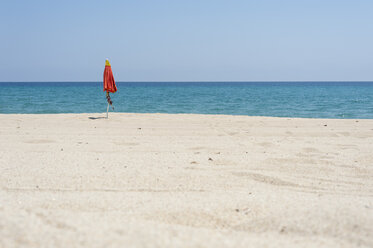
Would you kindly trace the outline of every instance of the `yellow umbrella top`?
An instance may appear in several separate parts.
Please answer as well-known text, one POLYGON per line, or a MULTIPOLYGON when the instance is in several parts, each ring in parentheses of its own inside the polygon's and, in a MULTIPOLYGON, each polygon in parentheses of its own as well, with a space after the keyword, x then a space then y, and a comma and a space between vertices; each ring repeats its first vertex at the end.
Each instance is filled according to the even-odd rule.
POLYGON ((111 66, 108 59, 106 59, 105 64, 105 66, 111 66))

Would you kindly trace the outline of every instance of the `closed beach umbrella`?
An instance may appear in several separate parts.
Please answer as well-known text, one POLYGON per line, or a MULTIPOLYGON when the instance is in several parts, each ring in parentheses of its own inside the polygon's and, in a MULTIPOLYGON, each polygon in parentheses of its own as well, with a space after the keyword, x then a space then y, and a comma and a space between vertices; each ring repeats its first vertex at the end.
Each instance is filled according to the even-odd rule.
POLYGON ((102 90, 106 91, 106 96, 108 104, 107 109, 107 114, 106 118, 108 118, 108 116, 109 106, 112 105, 113 102, 111 101, 109 93, 114 93, 118 90, 117 89, 113 75, 110 63, 109 63, 108 59, 106 59, 105 66, 104 75, 103 77, 104 89, 102 90))

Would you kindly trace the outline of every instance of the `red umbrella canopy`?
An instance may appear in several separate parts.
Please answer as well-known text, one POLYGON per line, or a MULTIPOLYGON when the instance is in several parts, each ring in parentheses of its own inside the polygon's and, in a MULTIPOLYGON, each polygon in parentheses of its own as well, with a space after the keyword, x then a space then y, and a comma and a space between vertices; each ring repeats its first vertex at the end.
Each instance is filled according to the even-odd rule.
POLYGON ((111 93, 115 93, 117 90, 117 89, 113 75, 112 71, 111 66, 108 60, 106 60, 104 74, 103 78, 104 86, 104 91, 111 92, 111 93))

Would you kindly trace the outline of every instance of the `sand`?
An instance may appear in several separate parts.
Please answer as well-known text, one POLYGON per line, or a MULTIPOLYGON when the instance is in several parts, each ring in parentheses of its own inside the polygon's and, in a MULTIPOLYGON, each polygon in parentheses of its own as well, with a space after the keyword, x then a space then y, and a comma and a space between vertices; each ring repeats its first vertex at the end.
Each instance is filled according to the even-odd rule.
POLYGON ((252 247, 373 247, 373 120, 343 120, 204 115, 132 114, 110 113, 109 119, 103 119, 104 114, 19 115, 0 115, 0 247, 252 247))

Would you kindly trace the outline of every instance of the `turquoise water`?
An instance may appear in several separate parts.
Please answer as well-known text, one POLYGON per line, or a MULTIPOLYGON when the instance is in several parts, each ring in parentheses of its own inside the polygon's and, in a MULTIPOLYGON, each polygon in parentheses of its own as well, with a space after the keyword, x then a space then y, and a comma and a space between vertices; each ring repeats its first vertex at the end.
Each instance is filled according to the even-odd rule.
MULTIPOLYGON (((151 113, 186 113, 261 116, 294 117, 329 118, 366 118, 373 119, 373 82, 225 82, 197 82, 189 83, 185 82, 127 83, 117 83, 118 92, 111 95, 115 108, 114 112, 151 113)), ((96 82, 64 82, 54 83, 0 83, 0 113, 87 113, 106 112, 106 99, 102 87, 102 83, 96 82)))

